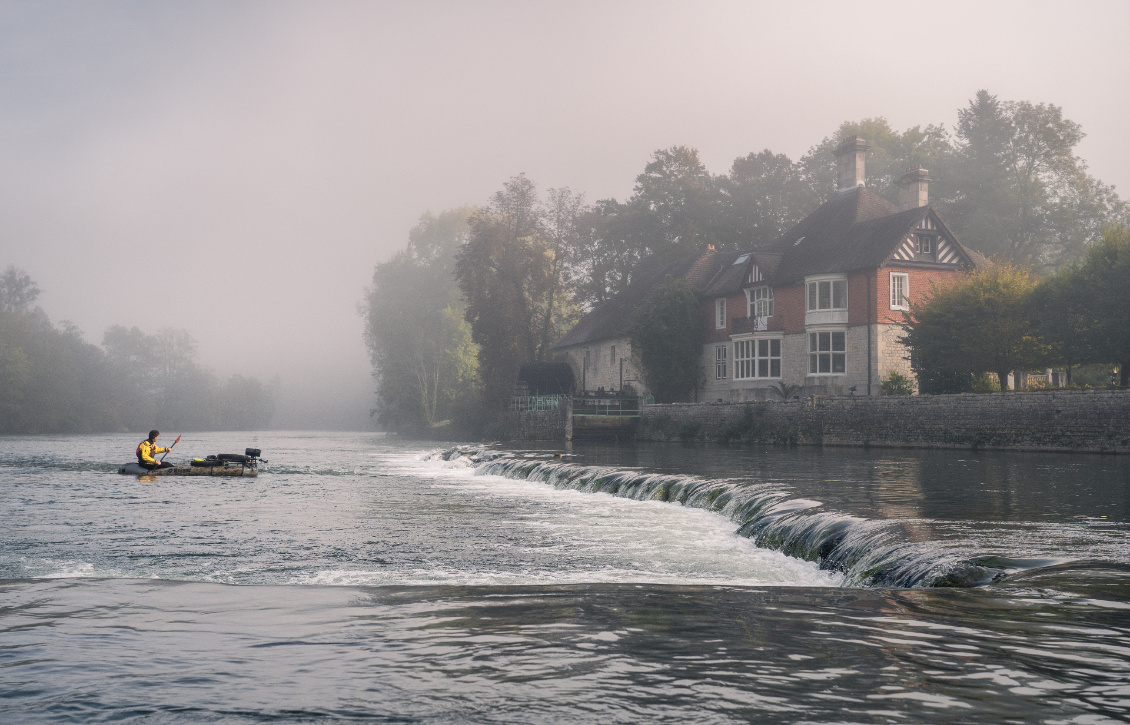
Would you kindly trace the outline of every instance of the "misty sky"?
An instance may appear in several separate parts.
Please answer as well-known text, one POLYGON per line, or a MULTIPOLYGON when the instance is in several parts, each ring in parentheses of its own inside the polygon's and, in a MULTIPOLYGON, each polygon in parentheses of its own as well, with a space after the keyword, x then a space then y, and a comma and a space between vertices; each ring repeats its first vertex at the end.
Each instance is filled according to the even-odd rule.
POLYGON ((982 87, 1004 99, 1055 103, 1088 134, 1078 149, 1094 174, 1130 197, 1130 43, 1130 2, 947 2, 936 3, 748 2, 400 2, 0 2, 0 268, 13 263, 27 271, 45 291, 39 301, 54 321, 72 319, 97 344, 108 325, 187 328, 199 342, 200 360, 221 375, 241 372, 283 384, 283 422, 366 426, 371 384, 357 308, 374 264, 401 247, 420 213, 484 202, 507 178, 524 171, 542 188, 569 186, 592 199, 627 196, 653 149, 679 144, 695 146, 713 173, 725 172, 735 157, 766 148, 797 158, 844 121, 884 115, 895 128, 956 121, 956 112, 982 87), (329 413, 301 422, 300 416, 319 400, 329 413))

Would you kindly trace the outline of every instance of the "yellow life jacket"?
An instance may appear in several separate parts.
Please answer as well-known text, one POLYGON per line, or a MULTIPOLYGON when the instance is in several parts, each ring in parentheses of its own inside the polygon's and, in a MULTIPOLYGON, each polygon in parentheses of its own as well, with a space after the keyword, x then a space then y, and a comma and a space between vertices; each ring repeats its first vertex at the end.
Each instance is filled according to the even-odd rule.
POLYGON ((136 454, 139 464, 152 464, 156 463, 154 455, 170 449, 157 447, 155 444, 147 439, 145 439, 137 446, 136 454))

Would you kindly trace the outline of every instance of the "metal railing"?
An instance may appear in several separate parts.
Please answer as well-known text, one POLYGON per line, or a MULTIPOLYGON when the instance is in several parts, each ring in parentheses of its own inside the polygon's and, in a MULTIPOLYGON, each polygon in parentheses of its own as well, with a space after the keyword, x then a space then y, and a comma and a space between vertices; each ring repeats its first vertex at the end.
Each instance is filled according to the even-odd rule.
POLYGON ((558 411, 561 400, 567 396, 563 395, 543 395, 541 396, 515 396, 512 398, 511 411, 520 412, 558 411))
POLYGON ((573 417, 627 418, 641 418, 642 400, 638 397, 585 397, 573 397, 573 417))
POLYGON ((748 317, 737 317, 731 318, 731 334, 750 333, 759 331, 763 331, 767 329, 767 318, 759 316, 752 316, 748 317))

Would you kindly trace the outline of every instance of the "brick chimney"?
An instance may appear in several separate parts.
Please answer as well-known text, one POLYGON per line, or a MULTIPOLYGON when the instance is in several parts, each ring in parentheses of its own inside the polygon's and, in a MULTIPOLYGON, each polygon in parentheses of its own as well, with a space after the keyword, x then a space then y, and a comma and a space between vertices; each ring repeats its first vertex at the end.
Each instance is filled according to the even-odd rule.
POLYGON ((898 182, 899 186, 898 203, 900 211, 904 211, 928 205, 928 187, 931 180, 928 176, 928 171, 918 166, 914 166, 901 176, 898 182))
POLYGON ((865 158, 866 152, 870 147, 866 140, 856 135, 844 138, 834 151, 837 161, 837 192, 854 189, 859 186, 865 186, 865 158))

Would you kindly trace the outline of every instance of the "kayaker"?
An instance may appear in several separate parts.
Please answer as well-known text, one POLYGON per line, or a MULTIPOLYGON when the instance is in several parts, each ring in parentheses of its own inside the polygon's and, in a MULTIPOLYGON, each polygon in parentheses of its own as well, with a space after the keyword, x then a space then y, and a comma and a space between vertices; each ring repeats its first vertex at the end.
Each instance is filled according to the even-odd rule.
POLYGON ((156 442, 160 434, 159 430, 151 430, 147 439, 142 441, 138 446, 136 452, 137 459, 140 466, 150 470, 173 467, 172 463, 162 462, 155 461, 155 455, 169 451, 171 448, 164 448, 156 446, 156 442))

